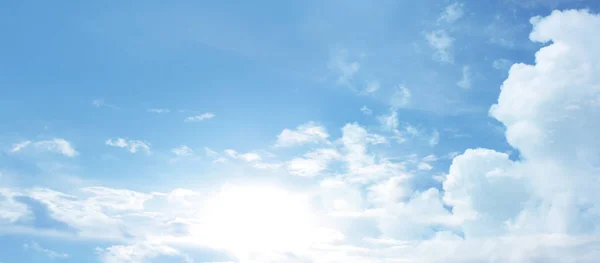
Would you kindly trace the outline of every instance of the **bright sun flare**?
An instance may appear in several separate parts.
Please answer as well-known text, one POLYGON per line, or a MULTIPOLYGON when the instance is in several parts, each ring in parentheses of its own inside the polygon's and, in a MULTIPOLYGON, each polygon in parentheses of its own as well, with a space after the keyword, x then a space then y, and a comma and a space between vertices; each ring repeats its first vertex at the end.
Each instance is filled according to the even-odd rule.
POLYGON ((235 186, 229 185, 222 188, 215 196, 208 200, 204 209, 206 213, 202 221, 203 229, 197 234, 208 238, 210 245, 239 253, 301 250, 332 237, 330 233, 319 228, 311 212, 309 201, 305 196, 291 193, 283 189, 275 187, 265 187, 235 186))

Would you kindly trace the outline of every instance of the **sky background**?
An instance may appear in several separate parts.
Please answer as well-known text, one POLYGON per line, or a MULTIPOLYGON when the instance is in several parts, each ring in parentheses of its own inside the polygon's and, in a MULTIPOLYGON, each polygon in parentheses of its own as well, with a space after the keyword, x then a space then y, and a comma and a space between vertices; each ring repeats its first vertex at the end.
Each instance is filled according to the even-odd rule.
POLYGON ((594 135, 598 127, 600 88, 600 1, 571 0, 411 1, 199 1, 63 2, 17 1, 0 3, 0 263, 33 262, 242 262, 526 262, 599 262, 600 237, 600 195, 594 190, 600 183, 599 141, 594 135))

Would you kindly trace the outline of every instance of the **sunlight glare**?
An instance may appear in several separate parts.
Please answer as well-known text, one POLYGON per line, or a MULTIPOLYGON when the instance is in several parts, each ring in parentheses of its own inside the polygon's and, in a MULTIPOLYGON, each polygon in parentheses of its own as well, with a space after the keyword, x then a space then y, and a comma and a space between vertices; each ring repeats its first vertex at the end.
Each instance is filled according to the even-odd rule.
POLYGON ((272 251, 295 251, 306 249, 315 243, 320 242, 324 239, 328 239, 318 227, 312 214, 307 196, 291 193, 281 188, 269 187, 226 185, 217 194, 207 201, 205 209, 204 228, 200 235, 209 235, 210 245, 239 253, 263 252, 272 251))

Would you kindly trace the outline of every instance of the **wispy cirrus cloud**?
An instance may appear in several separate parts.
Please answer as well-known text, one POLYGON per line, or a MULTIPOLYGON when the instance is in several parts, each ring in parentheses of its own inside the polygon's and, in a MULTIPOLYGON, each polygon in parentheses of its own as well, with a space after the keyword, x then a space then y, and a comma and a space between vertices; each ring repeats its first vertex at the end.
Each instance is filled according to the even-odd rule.
POLYGON ((430 46, 434 51, 433 58, 444 63, 454 63, 454 56, 452 52, 453 45, 456 39, 450 35, 446 27, 458 21, 464 14, 464 3, 456 2, 446 6, 437 19, 438 25, 438 28, 424 33, 425 38, 430 46), (443 22, 445 24, 438 24, 443 22))
POLYGON ((329 64, 329 69, 337 75, 336 83, 339 85, 349 85, 353 79, 360 69, 360 64, 358 61, 350 59, 348 50, 344 49, 339 49, 332 53, 329 64))
POLYGON ((114 109, 119 109, 119 107, 115 105, 107 103, 106 103, 104 99, 95 99, 93 100, 92 101, 92 105, 97 108, 102 108, 102 107, 114 109))
POLYGON ((124 138, 117 138, 113 139, 107 139, 105 142, 106 145, 114 147, 127 149, 130 153, 136 153, 140 151, 143 151, 149 154, 150 152, 150 143, 138 140, 132 140, 124 138))
POLYGON ((379 81, 369 81, 366 86, 364 90, 364 92, 369 93, 373 93, 380 89, 380 85, 379 81))
POLYGON ((206 156, 211 157, 217 157, 219 156, 218 152, 215 151, 207 147, 204 147, 204 151, 206 156))
POLYGON ((449 35, 446 31, 442 29, 431 31, 425 33, 425 37, 430 47, 434 49, 434 58, 439 61, 447 63, 454 63, 454 58, 452 52, 452 47, 455 39, 449 35))
POLYGON ((471 76, 471 70, 469 66, 466 65, 462 67, 462 75, 461 79, 457 82, 457 86, 458 86, 463 89, 471 89, 471 81, 472 83, 471 76))
POLYGON ((152 109, 147 109, 147 112, 152 113, 161 114, 165 114, 170 112, 170 109, 162 108, 150 108, 152 109))
POLYGON ((10 151, 10 152, 15 153, 23 151, 29 148, 32 148, 37 151, 58 153, 68 157, 76 157, 80 153, 74 148, 70 142, 64 139, 60 138, 55 138, 50 140, 32 141, 24 141, 14 144, 10 151))
POLYGON ((240 159, 247 162, 253 162, 262 160, 262 157, 257 153, 252 152, 244 153, 239 153, 236 151, 232 149, 226 149, 224 151, 226 155, 233 159, 240 159))
POLYGON ((412 94, 410 90, 406 86, 400 85, 395 90, 390 99, 390 103, 393 108, 402 108, 408 106, 411 102, 412 98, 412 94))
POLYGON ((204 120, 208 120, 214 118, 216 115, 212 113, 208 112, 209 113, 205 113, 198 115, 194 116, 190 116, 184 119, 185 122, 199 122, 204 120))
POLYGON ((18 152, 22 150, 28 146, 33 142, 30 141, 24 141, 14 144, 10 151, 11 152, 18 152))
POLYGON ((374 112, 365 105, 363 107, 362 106, 360 110, 363 114, 368 115, 370 115, 374 112))
POLYGON ((38 243, 34 242, 31 242, 23 244, 23 248, 26 250, 32 250, 36 252, 44 254, 49 258, 52 260, 55 259, 62 259, 69 258, 69 255, 66 253, 57 252, 46 248, 41 247, 38 243))
POLYGON ((459 2, 455 2, 447 6, 442 12, 438 19, 438 22, 453 23, 463 17, 464 13, 464 4, 459 2))

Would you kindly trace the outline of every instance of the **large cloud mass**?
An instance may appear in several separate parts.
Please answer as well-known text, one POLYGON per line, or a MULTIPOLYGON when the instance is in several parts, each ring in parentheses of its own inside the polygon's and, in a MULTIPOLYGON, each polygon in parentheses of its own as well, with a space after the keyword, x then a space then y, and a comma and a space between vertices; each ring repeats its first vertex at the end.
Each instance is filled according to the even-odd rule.
POLYGON ((520 161, 512 162, 506 154, 484 149, 469 150, 454 159, 449 174, 443 184, 445 202, 453 207, 453 213, 465 222, 461 225, 467 241, 470 237, 509 236, 516 240, 527 241, 525 245, 515 245, 510 251, 520 251, 519 255, 532 255, 527 259, 520 258, 518 262, 536 262, 545 253, 553 253, 552 257, 543 258, 544 262, 590 262, 598 260, 597 252, 575 249, 590 242, 597 245, 600 222, 599 167, 600 139, 597 135, 600 113, 600 38, 598 32, 600 17, 585 11, 556 11, 546 18, 536 17, 532 19, 533 29, 530 40, 548 44, 536 52, 536 65, 516 64, 511 67, 508 77, 503 84, 497 104, 491 107, 490 114, 505 125, 507 141, 520 153, 520 161), (554 242, 546 243, 549 237, 561 237, 554 242))

